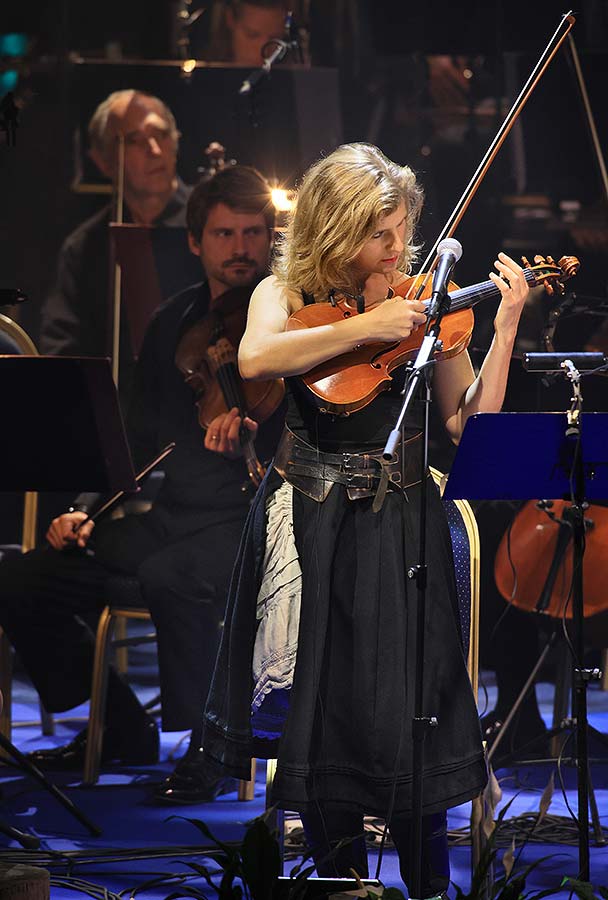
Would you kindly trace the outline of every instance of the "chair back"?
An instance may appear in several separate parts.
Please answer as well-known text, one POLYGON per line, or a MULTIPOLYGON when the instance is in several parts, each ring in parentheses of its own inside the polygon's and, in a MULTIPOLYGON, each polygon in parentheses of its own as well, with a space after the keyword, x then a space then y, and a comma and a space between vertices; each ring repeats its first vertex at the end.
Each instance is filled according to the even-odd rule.
MULTIPOLYGON (((465 655, 467 659, 467 667, 474 694, 477 697, 478 683, 480 579, 480 543, 478 527, 473 511, 467 500, 442 500, 451 535, 455 569, 458 600, 465 655)), ((445 484, 446 476, 437 469, 430 467, 431 474, 441 493, 445 484)))

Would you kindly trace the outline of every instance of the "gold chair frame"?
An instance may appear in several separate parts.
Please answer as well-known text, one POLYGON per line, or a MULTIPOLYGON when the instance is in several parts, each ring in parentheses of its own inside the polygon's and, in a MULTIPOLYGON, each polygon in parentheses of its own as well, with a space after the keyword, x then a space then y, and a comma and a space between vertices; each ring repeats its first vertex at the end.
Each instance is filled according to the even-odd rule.
POLYGON ((151 621, 151 614, 145 608, 115 607, 107 605, 102 612, 97 627, 90 702, 83 780, 84 785, 94 785, 98 780, 101 760, 107 687, 108 670, 112 650, 125 653, 129 645, 156 642, 156 633, 130 639, 126 637, 126 625, 129 619, 151 621), (115 641, 113 637, 115 627, 119 632, 119 636, 115 641))

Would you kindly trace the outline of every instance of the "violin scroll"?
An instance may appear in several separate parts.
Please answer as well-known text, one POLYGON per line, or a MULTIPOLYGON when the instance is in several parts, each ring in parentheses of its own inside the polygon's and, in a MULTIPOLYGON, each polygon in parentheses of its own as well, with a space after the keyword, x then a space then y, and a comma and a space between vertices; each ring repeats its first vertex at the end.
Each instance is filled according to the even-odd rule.
POLYGON ((565 291, 565 282, 576 275, 580 268, 580 262, 576 256, 562 256, 556 264, 552 256, 535 255, 534 260, 535 265, 531 265, 526 256, 522 256, 523 265, 532 271, 537 285, 542 284, 548 295, 552 296, 556 293, 563 295, 565 291))

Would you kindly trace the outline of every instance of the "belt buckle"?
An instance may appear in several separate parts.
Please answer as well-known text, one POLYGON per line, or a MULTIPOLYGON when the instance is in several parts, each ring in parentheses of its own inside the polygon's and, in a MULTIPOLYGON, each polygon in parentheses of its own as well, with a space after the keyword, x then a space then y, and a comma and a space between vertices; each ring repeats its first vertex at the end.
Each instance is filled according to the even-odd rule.
POLYGON ((354 455, 344 452, 342 454, 342 459, 341 468, 344 473, 348 475, 351 470, 358 467, 352 465, 351 461, 354 455))

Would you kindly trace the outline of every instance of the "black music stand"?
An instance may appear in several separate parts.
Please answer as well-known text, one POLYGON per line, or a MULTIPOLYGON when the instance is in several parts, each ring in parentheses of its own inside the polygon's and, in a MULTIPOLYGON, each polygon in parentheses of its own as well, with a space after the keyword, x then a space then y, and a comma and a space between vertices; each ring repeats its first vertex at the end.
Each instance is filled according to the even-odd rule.
MULTIPOLYGON (((115 388, 108 359, 47 357, 41 356, 0 356, 0 378, 4 426, 0 450, 0 491, 68 491, 115 492, 119 490, 135 491, 137 487, 115 388)), ((64 793, 51 783, 41 771, 1 733, 0 746, 17 764, 56 798, 92 835, 99 836, 101 832, 64 793)), ((30 848, 37 845, 37 839, 4 825, 0 829, 30 848)))
POLYGON ((596 671, 583 668, 583 631, 584 615, 583 592, 584 504, 586 499, 608 499, 608 413, 566 413, 490 413, 473 415, 467 422, 444 494, 445 499, 505 499, 526 500, 543 498, 572 500, 571 515, 574 554, 572 591, 576 658, 573 665, 574 699, 576 722, 579 852, 579 877, 589 881, 589 786, 587 701, 586 688, 596 671))
POLYGON ((0 449, 0 491, 18 491, 115 492, 119 490, 136 491, 137 487, 121 414, 108 360, 95 358, 23 356, 0 356, 0 384, 4 428, 0 449))

